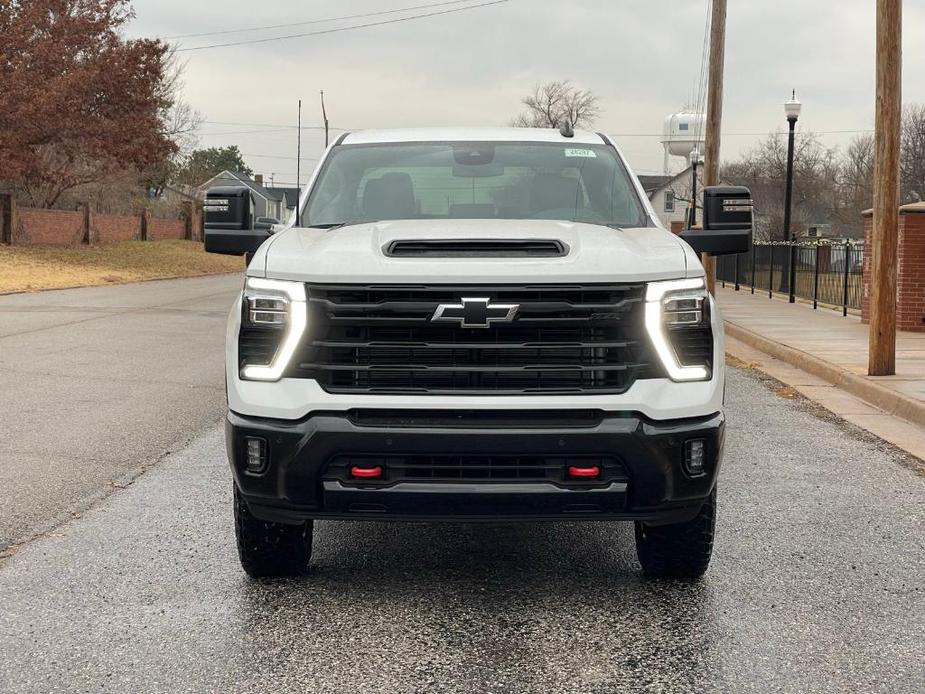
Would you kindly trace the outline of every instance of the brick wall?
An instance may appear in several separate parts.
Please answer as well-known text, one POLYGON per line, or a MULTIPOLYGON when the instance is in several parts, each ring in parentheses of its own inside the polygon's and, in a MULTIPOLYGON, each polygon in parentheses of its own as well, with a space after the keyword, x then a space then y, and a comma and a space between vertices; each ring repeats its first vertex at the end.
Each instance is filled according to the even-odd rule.
POLYGON ((94 214, 91 223, 94 232, 92 237, 95 242, 102 243, 109 243, 137 239, 140 235, 140 216, 126 216, 102 214, 94 214))
POLYGON ((184 220, 168 220, 149 217, 148 224, 148 240, 184 239, 186 232, 186 224, 184 220))
MULTIPOLYGON (((908 331, 925 332, 925 203, 916 203, 900 207, 898 252, 897 299, 897 329, 908 331)), ((864 267, 864 290, 862 298, 862 318, 865 323, 870 320, 870 258, 872 254, 871 236, 872 222, 870 215, 865 215, 865 239, 871 252, 865 252, 864 267)))
POLYGON ((42 209, 18 208, 17 222, 13 231, 13 244, 22 244, 72 245, 81 243, 84 235, 84 213, 80 211, 46 210, 42 209))
POLYGON ((46 245, 69 246, 84 243, 109 243, 140 239, 154 240, 183 239, 202 240, 202 210, 193 202, 186 204, 181 219, 157 219, 146 213, 135 215, 114 215, 94 213, 85 206, 75 211, 63 210, 48 210, 18 207, 10 194, 0 195, 0 241, 20 245, 46 245), (146 227, 147 235, 142 234, 146 227))
POLYGON ((917 203, 901 208, 901 212, 897 300, 897 327, 901 330, 925 332, 925 204, 917 203))

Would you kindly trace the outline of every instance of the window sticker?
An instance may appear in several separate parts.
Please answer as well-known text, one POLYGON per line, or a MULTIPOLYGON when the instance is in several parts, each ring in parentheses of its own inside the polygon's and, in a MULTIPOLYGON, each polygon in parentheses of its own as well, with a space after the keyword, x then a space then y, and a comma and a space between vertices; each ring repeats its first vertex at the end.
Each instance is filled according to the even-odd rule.
POLYGON ((578 149, 570 148, 565 150, 565 156, 569 158, 596 158, 597 156, 593 149, 578 149))

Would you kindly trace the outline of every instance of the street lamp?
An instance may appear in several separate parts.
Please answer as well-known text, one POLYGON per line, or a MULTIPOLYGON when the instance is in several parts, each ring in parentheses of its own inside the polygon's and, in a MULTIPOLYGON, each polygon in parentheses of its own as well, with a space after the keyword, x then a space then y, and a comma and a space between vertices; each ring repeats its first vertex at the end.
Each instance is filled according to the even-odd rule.
POLYGON ((703 158, 698 149, 693 149, 690 155, 690 161, 692 169, 692 192, 691 196, 692 202, 690 210, 689 228, 695 228, 697 224, 696 212, 697 210, 697 173, 698 165, 703 162, 703 158))
POLYGON ((789 303, 795 303, 796 251, 791 225, 792 194, 793 184, 793 172, 795 137, 795 127, 801 112, 802 106, 801 102, 796 98, 794 89, 791 100, 785 103, 785 111, 789 126, 789 136, 786 187, 784 222, 784 232, 789 243, 789 278, 788 283, 789 303))

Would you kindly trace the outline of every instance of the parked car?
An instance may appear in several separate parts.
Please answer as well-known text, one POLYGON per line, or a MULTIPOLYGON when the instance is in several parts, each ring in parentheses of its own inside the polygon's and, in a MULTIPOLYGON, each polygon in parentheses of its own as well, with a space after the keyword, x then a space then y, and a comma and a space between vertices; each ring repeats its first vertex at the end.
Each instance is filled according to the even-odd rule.
POLYGON ((704 229, 675 236, 662 227, 622 154, 608 136, 569 130, 441 129, 362 132, 344 135, 327 151, 310 184, 305 204, 288 228, 270 237, 227 222, 242 205, 206 220, 207 247, 214 252, 253 254, 243 291, 231 311, 227 334, 227 449, 234 477, 235 524, 241 565, 253 577, 304 573, 311 557, 313 520, 625 520, 634 522, 638 557, 646 575, 696 577, 706 570, 711 556, 725 426, 723 325, 717 305, 707 291, 698 252, 743 253, 751 244, 751 199, 745 188, 707 188, 704 229))
POLYGON ((270 231, 275 225, 279 225, 280 221, 273 217, 258 217, 253 225, 255 229, 270 231))

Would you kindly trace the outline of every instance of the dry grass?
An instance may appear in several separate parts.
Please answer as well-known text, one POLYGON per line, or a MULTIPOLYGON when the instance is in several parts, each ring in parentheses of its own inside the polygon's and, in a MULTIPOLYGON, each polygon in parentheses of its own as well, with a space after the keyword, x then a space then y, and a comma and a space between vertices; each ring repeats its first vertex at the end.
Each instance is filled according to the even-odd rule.
POLYGON ((242 258, 205 253, 201 243, 174 240, 144 242, 132 241, 100 246, 67 248, 36 246, 0 246, 0 293, 70 287, 115 284, 173 277, 184 277, 244 271, 244 262, 242 258))

